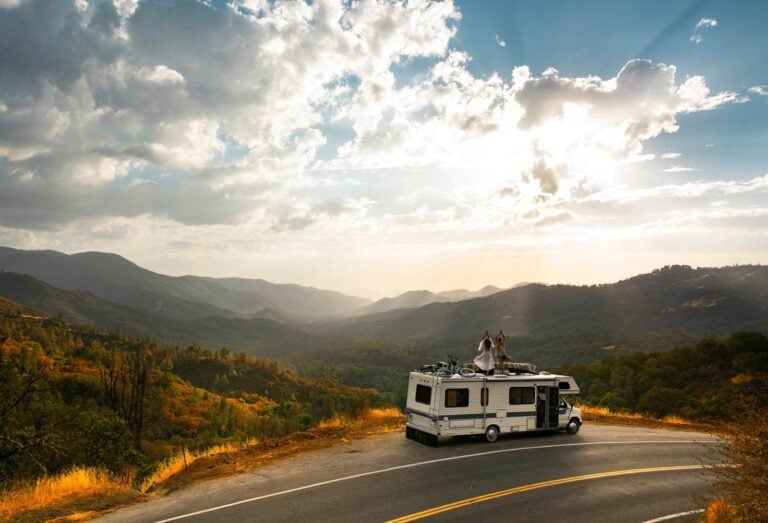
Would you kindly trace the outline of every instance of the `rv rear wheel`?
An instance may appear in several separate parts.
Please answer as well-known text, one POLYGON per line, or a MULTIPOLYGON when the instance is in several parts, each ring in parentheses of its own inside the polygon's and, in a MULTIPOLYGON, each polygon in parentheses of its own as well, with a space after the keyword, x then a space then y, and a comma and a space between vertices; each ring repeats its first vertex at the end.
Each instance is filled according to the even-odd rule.
POLYGON ((499 429, 497 426, 493 425, 487 428, 485 433, 485 437, 488 442, 494 442, 497 440, 499 433, 499 429))
POLYGON ((580 426, 579 422, 576 418, 572 418, 568 423, 565 429, 566 432, 571 435, 574 435, 579 432, 580 426))

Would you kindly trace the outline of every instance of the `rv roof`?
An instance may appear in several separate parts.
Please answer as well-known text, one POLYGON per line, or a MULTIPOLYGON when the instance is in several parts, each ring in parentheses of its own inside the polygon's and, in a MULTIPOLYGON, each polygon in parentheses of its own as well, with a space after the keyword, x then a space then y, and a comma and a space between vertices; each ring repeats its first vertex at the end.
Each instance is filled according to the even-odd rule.
MULTIPOLYGON (((550 380, 560 378, 567 378, 567 376, 547 373, 548 374, 537 374, 525 373, 527 374, 493 375, 489 375, 477 374, 473 376, 462 376, 458 374, 451 376, 437 376, 442 379, 455 380, 478 381, 486 380, 491 381, 505 381, 509 380, 520 381, 533 381, 550 380)), ((429 376, 435 376, 437 375, 430 373, 424 373, 417 371, 413 371, 414 373, 429 376)))

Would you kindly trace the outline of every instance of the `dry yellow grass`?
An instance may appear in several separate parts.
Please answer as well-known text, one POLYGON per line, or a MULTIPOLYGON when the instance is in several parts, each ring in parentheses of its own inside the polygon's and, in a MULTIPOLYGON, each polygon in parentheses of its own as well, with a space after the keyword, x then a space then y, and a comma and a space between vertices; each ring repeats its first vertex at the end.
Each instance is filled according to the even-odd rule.
POLYGON ((396 407, 389 407, 387 408, 381 408, 369 409, 361 416, 359 418, 351 419, 341 416, 337 416, 331 419, 320 422, 317 426, 320 429, 336 428, 345 426, 354 423, 359 423, 368 420, 375 421, 402 417, 403 413, 396 407))
POLYGON ((610 423, 624 423, 636 425, 668 427, 673 428, 700 429, 710 430, 714 428, 705 424, 691 421, 676 415, 670 415, 660 419, 633 412, 616 412, 604 407, 584 405, 578 405, 582 412, 583 417, 587 421, 610 423))
POLYGON ((81 497, 103 497, 119 493, 130 493, 130 478, 119 478, 102 469, 94 468, 74 468, 58 475, 40 478, 33 484, 23 485, 0 494, 0 521, 14 521, 20 513, 41 510, 61 504, 65 500, 81 497))
POLYGON ((214 446, 201 451, 191 452, 187 450, 180 451, 168 458, 158 466, 154 473, 143 481, 140 487, 141 493, 146 493, 152 485, 157 485, 161 484, 188 467, 197 460, 204 457, 209 457, 224 454, 235 453, 239 451, 258 444, 258 440, 253 438, 241 443, 228 443, 214 446))
POLYGON ((376 419, 393 418, 402 417, 403 413, 399 409, 395 407, 391 407, 387 408, 383 408, 373 409, 368 410, 364 417, 367 419, 376 419))
MULTIPOLYGON (((253 438, 245 442, 218 445, 199 452, 180 451, 167 459, 140 487, 142 493, 146 493, 152 485, 177 484, 174 489, 193 481, 233 474, 254 468, 275 460, 309 450, 322 448, 377 432, 386 432, 398 426, 403 414, 395 408, 369 410, 358 419, 338 418, 325 422, 305 433, 297 433, 278 440, 260 441, 253 438), (201 463, 192 464, 202 459, 201 463)), ((89 519, 117 507, 147 498, 130 488, 134 477, 117 477, 104 470, 93 468, 75 468, 59 475, 42 478, 33 484, 20 485, 12 490, 0 493, 0 522, 79 521, 89 519)))
POLYGON ((582 405, 578 405, 578 407, 581 411, 583 415, 594 415, 626 418, 633 419, 644 419, 643 415, 636 413, 629 413, 612 411, 612 410, 605 407, 582 405))
MULTIPOLYGON (((255 439, 251 439, 244 443, 231 443, 214 446, 199 452, 180 451, 168 458, 160 464, 154 473, 143 481, 140 488, 141 492, 145 493, 154 485, 160 485, 187 468, 201 458, 215 456, 221 454, 232 454, 251 447, 258 445, 259 441, 255 439)), ((360 423, 366 420, 377 421, 401 417, 402 413, 396 407, 386 408, 369 409, 359 418, 352 420, 339 416, 322 422, 317 425, 317 429, 333 429, 343 427, 353 423, 360 423)))

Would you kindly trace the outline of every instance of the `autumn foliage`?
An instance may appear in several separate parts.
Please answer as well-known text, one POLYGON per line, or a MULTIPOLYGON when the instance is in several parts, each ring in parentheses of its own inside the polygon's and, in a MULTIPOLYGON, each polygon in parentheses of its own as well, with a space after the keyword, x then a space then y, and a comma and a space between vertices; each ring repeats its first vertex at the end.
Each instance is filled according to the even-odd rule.
POLYGON ((308 428, 339 415, 352 415, 382 401, 375 391, 302 378, 282 369, 275 363, 225 351, 209 351, 194 347, 163 347, 146 340, 138 340, 121 335, 119 331, 105 332, 86 327, 70 326, 59 320, 10 314, 0 314, 0 491, 78 470, 99 470, 130 481, 136 489, 174 455, 198 455, 214 448, 232 448, 250 440, 277 437, 308 428))

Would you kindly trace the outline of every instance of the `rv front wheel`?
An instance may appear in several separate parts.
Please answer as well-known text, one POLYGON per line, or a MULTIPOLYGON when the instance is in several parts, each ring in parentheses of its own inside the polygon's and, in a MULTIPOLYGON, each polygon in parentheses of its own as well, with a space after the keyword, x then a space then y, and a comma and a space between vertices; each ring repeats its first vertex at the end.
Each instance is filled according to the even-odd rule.
POLYGON ((485 433, 485 437, 488 442, 494 442, 497 440, 499 433, 499 429, 495 425, 491 425, 493 426, 488 427, 485 433))
POLYGON ((565 430, 568 434, 573 435, 574 435, 579 432, 580 426, 579 422, 576 418, 572 418, 568 423, 565 430))

